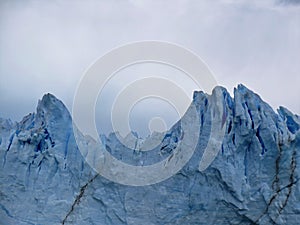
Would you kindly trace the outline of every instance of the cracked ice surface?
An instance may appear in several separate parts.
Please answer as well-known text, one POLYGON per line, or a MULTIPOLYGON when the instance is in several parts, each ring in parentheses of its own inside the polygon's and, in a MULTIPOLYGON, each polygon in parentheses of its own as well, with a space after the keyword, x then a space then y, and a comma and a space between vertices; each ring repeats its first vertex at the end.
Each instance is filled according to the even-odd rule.
MULTIPOLYGON (((300 217, 300 186, 299 182, 300 138, 300 118, 281 106, 276 112, 257 95, 240 84, 234 91, 233 99, 223 87, 216 87, 222 94, 217 96, 224 106, 225 134, 221 149, 212 164, 205 171, 199 172, 199 163, 209 140, 211 127, 211 107, 214 103, 216 96, 210 96, 202 92, 194 92, 193 102, 199 114, 200 136, 196 151, 186 166, 174 176, 158 184, 140 187, 131 187, 114 183, 96 174, 85 161, 77 147, 73 134, 71 117, 64 104, 49 93, 38 103, 37 112, 25 116, 21 122, 15 123, 6 119, 0 119, 0 224, 96 224, 107 225, 128 224, 132 225, 147 224, 271 224, 298 224, 300 217)), ((133 149, 128 149, 122 144, 131 140, 130 134, 125 141, 118 141, 117 134, 113 133, 106 137, 101 137, 104 141, 108 152, 118 159, 133 165, 149 165, 172 156, 172 152, 181 135, 178 122, 166 134, 155 134, 147 140, 133 143, 133 149), (149 151, 139 151, 157 137, 164 135, 163 143, 149 151)), ((88 145, 93 140, 85 139, 88 145)))

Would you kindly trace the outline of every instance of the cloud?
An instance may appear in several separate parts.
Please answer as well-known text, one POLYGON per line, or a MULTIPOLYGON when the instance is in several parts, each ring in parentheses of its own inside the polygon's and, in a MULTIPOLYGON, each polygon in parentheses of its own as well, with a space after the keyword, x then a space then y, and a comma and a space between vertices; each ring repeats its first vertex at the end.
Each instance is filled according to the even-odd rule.
POLYGON ((300 4, 300 0, 278 0, 279 5, 280 4, 287 5, 299 5, 300 4))
POLYGON ((300 104, 298 100, 300 93, 299 85, 300 81, 300 54, 300 23, 298 1, 284 1, 280 4, 276 4, 276 0, 232 1, 234 0, 204 1, 133 1, 76 1, 72 5, 67 1, 0 1, 0 102, 1 108, 0 117, 9 117, 19 121, 23 115, 34 110, 37 101, 44 93, 51 92, 64 101, 71 111, 73 97, 77 86, 84 72, 96 59, 117 46, 135 41, 153 39, 177 43, 190 49, 201 57, 213 71, 218 82, 230 91, 239 83, 243 83, 258 93, 276 109, 279 105, 284 105, 300 115, 300 104))

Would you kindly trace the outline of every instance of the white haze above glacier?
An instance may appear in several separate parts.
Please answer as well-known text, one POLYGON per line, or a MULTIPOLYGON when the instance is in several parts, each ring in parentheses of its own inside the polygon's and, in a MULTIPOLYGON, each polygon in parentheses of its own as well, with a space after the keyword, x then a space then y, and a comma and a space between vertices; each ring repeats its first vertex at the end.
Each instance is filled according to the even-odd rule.
MULTIPOLYGON (((76 1, 72 4, 67 1, 31 1, 23 2, 0 1, 0 93, 1 117, 19 120, 27 113, 35 111, 37 100, 45 93, 50 92, 62 99, 71 112, 74 93, 83 73, 96 59, 117 46, 140 40, 158 40, 176 43, 191 50, 200 56, 209 66, 214 73, 218 83, 226 88, 232 93, 233 89, 238 83, 242 83, 257 93, 275 109, 280 105, 284 105, 295 113, 300 114, 300 103, 298 99, 300 95, 300 4, 297 0, 235 1, 228 0, 208 1, 160 1, 130 1, 76 1)), ((111 81, 99 97, 96 113, 96 120, 105 133, 110 130, 109 118, 110 114, 109 107, 119 89, 133 80, 150 75, 162 75, 181 84, 191 98, 195 85, 174 69, 148 65, 121 71, 119 78, 111 81)), ((149 100, 138 103, 132 111, 131 118, 132 129, 143 131, 151 117, 163 117, 168 128, 178 117, 175 110, 163 101, 149 100)))

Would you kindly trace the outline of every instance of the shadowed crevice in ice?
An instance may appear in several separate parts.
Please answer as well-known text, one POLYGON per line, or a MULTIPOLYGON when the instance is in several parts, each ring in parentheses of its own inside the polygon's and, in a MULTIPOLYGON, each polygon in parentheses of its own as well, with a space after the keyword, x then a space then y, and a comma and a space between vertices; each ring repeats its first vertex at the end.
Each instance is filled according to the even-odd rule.
POLYGON ((80 202, 81 199, 84 195, 86 188, 97 178, 98 174, 97 174, 92 178, 85 184, 81 187, 79 193, 76 197, 72 205, 70 210, 68 212, 64 218, 62 222, 62 225, 64 225, 67 221, 68 218, 74 210, 75 206, 81 203, 80 202))

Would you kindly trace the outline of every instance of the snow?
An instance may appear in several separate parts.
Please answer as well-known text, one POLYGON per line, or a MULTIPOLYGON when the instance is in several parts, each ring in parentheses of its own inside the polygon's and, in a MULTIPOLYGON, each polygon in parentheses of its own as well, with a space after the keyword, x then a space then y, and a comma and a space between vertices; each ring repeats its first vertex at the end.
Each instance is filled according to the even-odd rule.
MULTIPOLYGON (((110 224, 114 225, 121 224, 248 224, 298 224, 300 217, 300 187, 299 183, 300 161, 300 122, 299 117, 283 107, 276 112, 256 94, 241 84, 234 91, 234 99, 223 87, 217 87, 211 96, 202 92, 194 92, 193 104, 199 114, 199 138, 196 150, 187 164, 175 175, 168 179, 156 184, 138 187, 123 185, 110 181, 97 174, 85 160, 86 156, 92 157, 89 151, 82 155, 78 148, 73 134, 72 121, 70 114, 62 102, 50 94, 46 94, 38 104, 36 113, 28 114, 21 122, 15 123, 6 119, 0 119, 0 224, 110 224), (207 168, 199 170, 199 164, 209 144, 214 119, 211 112, 218 109, 223 109, 222 116, 218 118, 224 126, 224 136, 215 158, 207 168)), ((106 137, 100 136, 108 152, 118 159, 132 165, 149 165, 171 157, 182 137, 180 130, 180 123, 176 123, 166 134, 155 133, 148 139, 132 143, 132 134, 120 141, 115 133, 106 137), (126 148, 125 144, 133 148, 126 148)), ((82 143, 90 147, 94 144, 94 139, 81 135, 82 143)), ((192 118, 181 118, 187 121, 192 118)))

